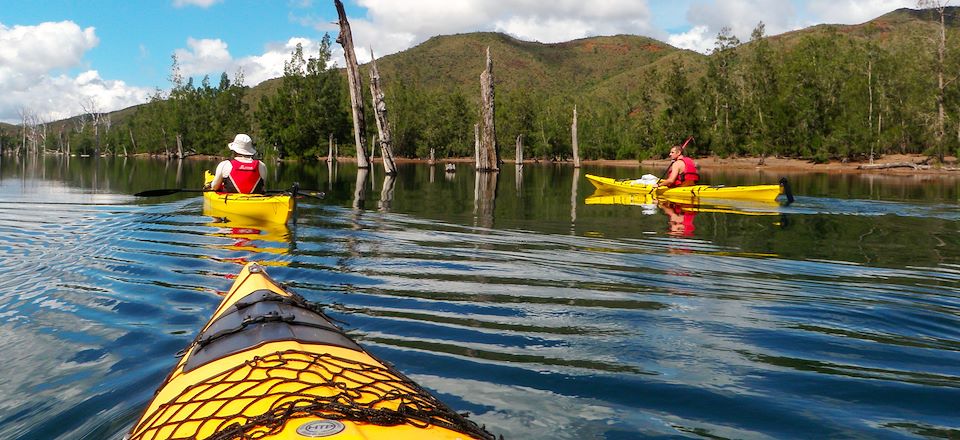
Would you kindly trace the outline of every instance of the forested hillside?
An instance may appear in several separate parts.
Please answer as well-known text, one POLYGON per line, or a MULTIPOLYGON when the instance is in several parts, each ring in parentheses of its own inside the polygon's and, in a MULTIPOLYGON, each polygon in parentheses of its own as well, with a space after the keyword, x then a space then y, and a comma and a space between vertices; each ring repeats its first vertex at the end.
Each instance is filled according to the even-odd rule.
MULTIPOLYGON (((434 37, 414 48, 379 59, 397 156, 425 157, 432 147, 440 157, 473 156, 473 126, 479 118, 479 79, 487 46, 493 56, 496 85, 497 135, 503 157, 512 157, 516 138, 523 135, 526 157, 563 158, 571 155, 570 127, 573 109, 578 106, 580 154, 586 158, 636 159, 664 155, 667 146, 695 136, 694 155, 778 155, 816 160, 861 159, 888 153, 923 153, 939 157, 956 153, 960 144, 960 89, 954 81, 960 71, 958 8, 945 9, 945 58, 939 62, 940 16, 935 10, 899 10, 858 26, 822 25, 769 38, 759 23, 749 41, 740 41, 725 30, 709 55, 678 49, 645 37, 626 35, 590 38, 555 44, 526 42, 493 32, 434 37), (945 87, 937 87, 941 70, 945 87)), ((331 39, 326 37, 320 53, 292 53, 283 77, 250 88, 224 74, 215 85, 206 77, 197 84, 180 76, 175 59, 171 68, 172 91, 158 92, 148 104, 108 115, 110 124, 91 124, 93 114, 49 124, 38 142, 48 149, 109 153, 225 153, 225 145, 237 131, 251 132, 265 155, 285 157, 325 157, 330 135, 339 143, 341 155, 353 152, 345 74, 339 68, 328 68, 331 39)), ((0 127, 3 148, 20 144, 20 128, 0 127)), ((372 116, 367 118, 369 140, 376 134, 372 116)), ((369 89, 364 103, 370 109, 369 89)), ((362 66, 366 88, 369 78, 362 66)))

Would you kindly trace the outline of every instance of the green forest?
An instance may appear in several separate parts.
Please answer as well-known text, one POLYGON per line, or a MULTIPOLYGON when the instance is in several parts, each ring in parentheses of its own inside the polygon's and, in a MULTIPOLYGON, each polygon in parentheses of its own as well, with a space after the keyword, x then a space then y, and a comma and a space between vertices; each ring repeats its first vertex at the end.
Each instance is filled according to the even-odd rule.
MULTIPOLYGON (((512 158, 518 135, 523 137, 524 157, 563 161, 571 156, 571 124, 574 105, 578 112, 579 147, 583 159, 642 159, 665 156, 667 147, 692 136, 696 139, 688 149, 694 156, 777 156, 815 160, 861 160, 893 153, 920 153, 941 160, 960 151, 960 64, 957 7, 941 11, 902 9, 857 26, 823 25, 772 37, 759 22, 748 41, 741 41, 724 28, 709 55, 678 49, 656 40, 628 35, 597 37, 556 44, 524 42, 502 34, 480 33, 435 37, 414 48, 379 59, 396 157, 426 158, 432 148, 438 157, 471 157, 474 153, 474 125, 479 119, 479 74, 483 67, 485 47, 491 47, 496 85, 496 130, 501 157, 512 158)), ((241 75, 221 75, 217 84, 182 77, 176 57, 172 58, 169 93, 158 89, 148 103, 110 114, 92 113, 42 126, 0 126, 1 148, 41 149, 79 154, 227 155, 226 144, 238 132, 252 133, 259 152, 267 158, 325 158, 332 138, 342 156, 354 155, 349 96, 345 71, 331 63, 332 38, 325 34, 318 53, 305 53, 300 46, 290 55, 282 77, 249 88, 241 75)), ((364 77, 367 140, 376 137, 366 65, 360 67, 364 77)))

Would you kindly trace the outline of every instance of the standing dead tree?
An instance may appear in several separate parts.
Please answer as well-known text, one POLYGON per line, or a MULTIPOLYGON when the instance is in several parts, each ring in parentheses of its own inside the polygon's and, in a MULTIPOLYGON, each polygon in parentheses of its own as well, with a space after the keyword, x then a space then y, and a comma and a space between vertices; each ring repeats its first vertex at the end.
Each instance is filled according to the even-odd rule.
POLYGON ((517 136, 516 141, 515 158, 515 162, 518 167, 522 167, 523 163, 523 135, 521 134, 517 136))
POLYGON ((397 174, 397 168, 393 157, 391 132, 387 118, 387 108, 385 100, 385 96, 382 88, 380 76, 375 57, 371 48, 371 54, 370 87, 373 104, 374 114, 378 131, 378 136, 385 173, 390 176, 397 174))
POLYGON ((936 129, 937 151, 938 158, 942 161, 944 156, 943 147, 943 141, 945 134, 945 88, 957 78, 955 78, 945 81, 944 77, 946 50, 946 36, 945 15, 949 0, 917 0, 917 6, 922 9, 931 9, 939 15, 939 33, 937 43, 937 55, 936 70, 938 87, 936 96, 937 110, 937 125, 936 129))
POLYGON ((494 87, 493 66, 489 46, 486 52, 486 62, 484 71, 480 74, 482 108, 481 113, 480 141, 479 145, 477 171, 499 171, 500 159, 499 149, 496 141, 495 120, 494 87))
POLYGON ((368 156, 365 150, 365 121, 362 97, 362 85, 357 61, 354 49, 351 30, 341 0, 334 0, 339 19, 340 33, 336 40, 343 48, 349 85, 357 156, 358 168, 365 169, 370 167, 368 156))
POLYGON ((101 145, 100 138, 100 126, 104 124, 106 115, 101 110, 94 98, 88 98, 86 101, 81 103, 81 107, 85 113, 89 115, 91 121, 94 129, 95 142, 94 151, 95 156, 100 156, 101 145))
POLYGON ((333 162, 335 160, 334 149, 335 142, 334 141, 334 134, 330 132, 329 136, 328 145, 328 153, 326 161, 329 163, 333 162))
POLYGON ((572 145, 573 159, 575 168, 581 168, 581 163, 579 154, 578 135, 578 126, 577 109, 575 104, 573 111, 573 117, 571 129, 572 145))

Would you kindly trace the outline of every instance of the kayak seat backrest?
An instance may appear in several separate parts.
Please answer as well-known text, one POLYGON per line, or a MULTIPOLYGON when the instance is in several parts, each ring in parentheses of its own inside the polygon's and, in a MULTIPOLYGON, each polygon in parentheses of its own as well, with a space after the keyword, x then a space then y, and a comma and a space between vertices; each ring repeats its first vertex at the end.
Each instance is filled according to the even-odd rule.
POLYGON ((236 303, 197 337, 187 362, 184 366, 184 372, 190 371, 205 364, 268 342, 283 341, 296 341, 301 343, 329 345, 362 351, 361 347, 351 340, 322 313, 314 310, 303 300, 298 297, 283 296, 266 289, 256 291, 236 303))

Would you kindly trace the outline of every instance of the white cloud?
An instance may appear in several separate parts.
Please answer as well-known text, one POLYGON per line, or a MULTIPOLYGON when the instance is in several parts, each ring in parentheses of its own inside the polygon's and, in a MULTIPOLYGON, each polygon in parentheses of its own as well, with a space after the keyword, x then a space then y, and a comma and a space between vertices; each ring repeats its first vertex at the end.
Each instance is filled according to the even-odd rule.
POLYGON ((92 27, 82 29, 73 22, 65 21, 63 22, 48 22, 33 26, 19 26, 7 27, 0 24, 0 85, 5 87, 22 85, 26 82, 35 81, 36 76, 52 70, 73 67, 80 63, 85 52, 96 46, 99 42, 92 27))
MULTIPOLYGON (((507 33, 521 39, 550 43, 591 36, 627 33, 663 38, 667 35, 650 24, 652 19, 646 0, 598 0, 591 2, 576 0, 555 0, 547 3, 537 0, 420 0, 413 7, 409 2, 386 0, 357 0, 359 5, 367 9, 367 17, 349 17, 356 47, 368 47, 373 44, 378 56, 394 53, 424 41, 432 36, 479 31, 498 31, 507 33)), ((316 26, 318 30, 329 30, 325 23, 316 26)), ((368 56, 358 55, 364 61, 368 56)))
POLYGON ((873 19, 899 8, 916 8, 917 0, 873 0, 869 1, 857 0, 812 0, 807 4, 807 8, 814 17, 815 22, 822 23, 845 24, 859 24, 873 19))
POLYGON ((82 113, 81 103, 94 99, 103 110, 116 110, 144 102, 150 91, 143 88, 132 87, 121 81, 104 81, 97 72, 88 70, 72 78, 67 70, 82 67, 84 54, 99 44, 94 27, 83 28, 70 21, 58 22, 47 22, 32 26, 18 26, 8 27, 0 24, 0 97, 0 121, 15 123, 19 122, 19 111, 25 110, 46 120, 55 120, 82 113))
POLYGON ((180 64, 181 71, 184 76, 202 75, 214 72, 222 72, 228 70, 231 66, 232 60, 226 43, 219 39, 200 39, 188 38, 187 43, 189 50, 185 49, 178 49, 174 51, 180 64))
POLYGON ((179 8, 190 6, 194 6, 202 8, 207 8, 213 5, 222 1, 223 0, 174 0, 173 3, 174 7, 179 8))
POLYGON ((235 66, 243 70, 246 85, 255 85, 265 80, 279 77, 283 75, 284 63, 290 60, 291 54, 299 42, 302 46, 305 60, 317 56, 321 42, 314 40, 295 36, 284 43, 267 46, 266 51, 260 55, 241 58, 235 61, 235 66))
POLYGON ((751 33, 762 20, 768 35, 774 35, 800 28, 797 13, 790 0, 718 0, 710 3, 695 3, 688 9, 687 18, 695 27, 684 34, 672 35, 668 41, 682 41, 687 45, 682 47, 705 53, 714 48, 716 37, 723 28, 727 27, 743 42, 749 41, 751 33))
POLYGON ((748 41, 752 31, 761 20, 765 25, 767 35, 774 35, 822 23, 841 24, 859 24, 873 19, 899 8, 916 6, 916 0, 811 0, 807 2, 794 2, 790 0, 710 0, 691 4, 687 13, 687 20, 694 27, 685 33, 671 35, 667 41, 673 45, 706 53, 713 49, 716 36, 723 27, 729 27, 734 35, 744 42, 748 41))
POLYGON ((231 76, 242 70, 245 85, 252 86, 266 80, 283 76, 285 62, 289 61, 292 53, 298 43, 302 45, 305 59, 317 56, 320 45, 320 41, 301 37, 292 37, 285 42, 268 44, 260 55, 235 58, 230 54, 228 44, 219 39, 200 39, 188 38, 187 43, 188 49, 183 48, 175 50, 183 75, 195 77, 206 75, 216 78, 224 72, 231 76))
POLYGON ((703 53, 709 52, 714 46, 716 38, 714 34, 710 34, 707 26, 700 25, 693 27, 690 31, 683 33, 670 35, 667 41, 670 45, 683 49, 687 49, 703 53))

